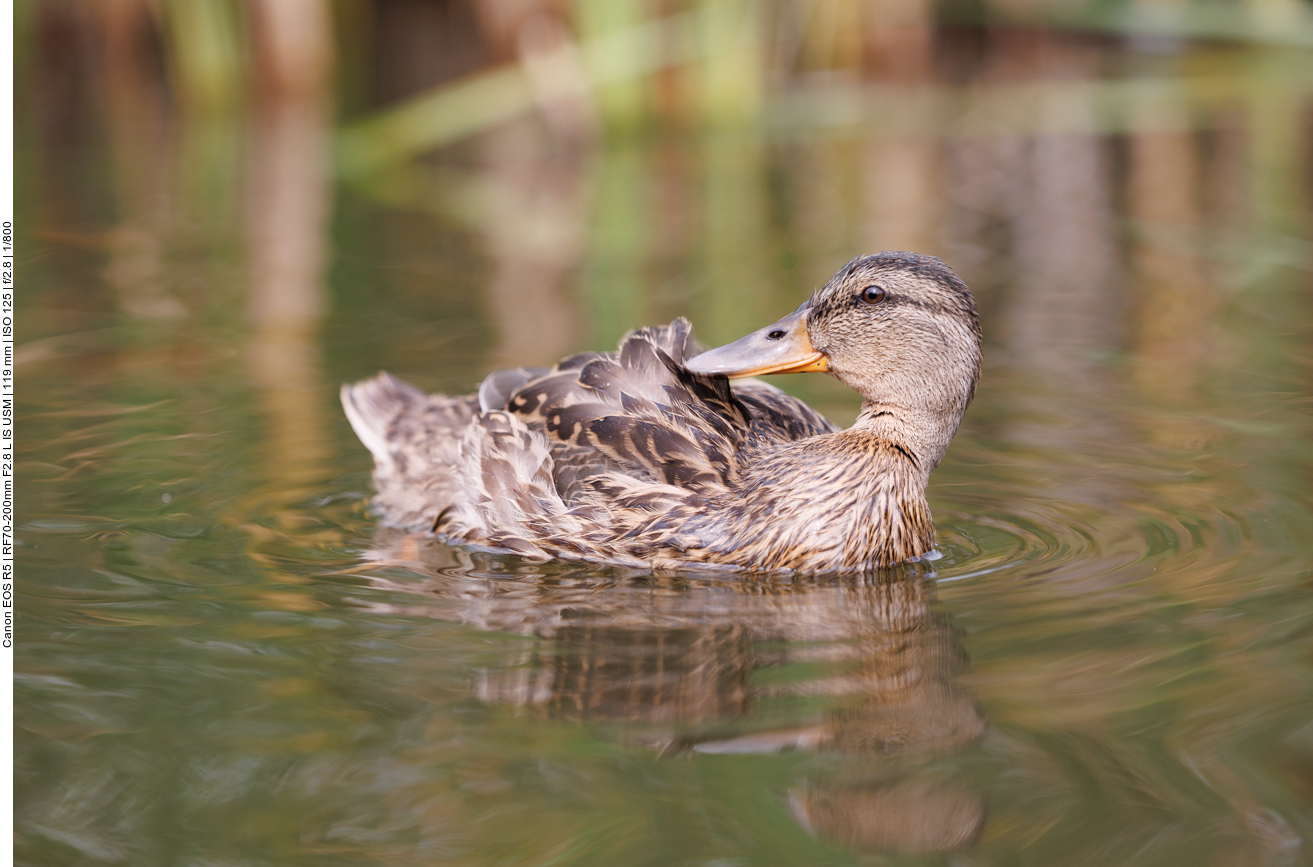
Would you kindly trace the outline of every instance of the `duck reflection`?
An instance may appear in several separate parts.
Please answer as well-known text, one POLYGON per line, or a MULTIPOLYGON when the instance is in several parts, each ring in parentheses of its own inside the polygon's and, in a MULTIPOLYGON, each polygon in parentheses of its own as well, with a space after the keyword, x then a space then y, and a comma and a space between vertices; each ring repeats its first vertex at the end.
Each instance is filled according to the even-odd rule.
POLYGON ((750 631, 737 627, 681 628, 640 628, 583 625, 557 628, 548 650, 531 653, 524 667, 486 673, 479 684, 478 696, 482 701, 539 707, 550 716, 579 721, 613 721, 659 723, 690 723, 741 716, 749 707, 748 673, 753 669, 750 631))
POLYGON ((944 852, 968 846, 979 837, 987 814, 986 800, 940 761, 984 737, 987 724, 976 702, 952 683, 968 660, 947 620, 932 610, 924 565, 879 573, 830 579, 702 574, 653 574, 555 564, 517 567, 497 558, 443 546, 435 541, 383 533, 368 556, 376 566, 400 567, 426 577, 419 581, 371 575, 380 586, 423 596, 432 616, 540 639, 509 666, 482 671, 474 688, 478 699, 569 722, 622 725, 626 737, 668 754, 762 754, 803 751, 816 754, 805 777, 786 797, 792 817, 812 834, 852 848, 915 853, 944 852), (779 706, 815 708, 781 714, 779 706))

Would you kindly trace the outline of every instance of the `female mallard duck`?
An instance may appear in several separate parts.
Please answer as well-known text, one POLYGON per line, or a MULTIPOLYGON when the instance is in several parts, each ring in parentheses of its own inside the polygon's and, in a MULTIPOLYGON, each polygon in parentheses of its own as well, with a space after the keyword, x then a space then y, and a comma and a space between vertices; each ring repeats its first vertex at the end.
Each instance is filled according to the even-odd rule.
POLYGON ((981 363, 980 333, 974 299, 965 284, 938 258, 890 251, 852 260, 792 314, 727 346, 697 354, 688 321, 635 330, 623 339, 618 352, 575 354, 551 369, 506 369, 487 376, 475 396, 427 395, 385 373, 341 390, 349 422, 376 459, 374 505, 390 523, 468 544, 512 551, 529 557, 595 560, 656 568, 697 564, 768 570, 839 572, 888 566, 932 551, 935 531, 923 492, 930 472, 938 465, 974 393, 981 363), (854 427, 842 431, 801 402, 762 382, 727 383, 729 378, 804 371, 826 371, 863 395, 862 409, 854 427))

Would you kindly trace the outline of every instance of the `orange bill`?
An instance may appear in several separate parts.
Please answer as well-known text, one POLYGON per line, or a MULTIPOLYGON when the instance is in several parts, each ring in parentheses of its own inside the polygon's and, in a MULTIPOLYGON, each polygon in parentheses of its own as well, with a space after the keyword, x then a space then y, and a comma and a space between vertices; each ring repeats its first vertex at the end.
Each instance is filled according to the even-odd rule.
POLYGON ((806 304, 773 324, 750 334, 734 342, 703 353, 687 361, 685 365, 691 372, 735 378, 780 373, 828 372, 828 357, 813 347, 806 330, 806 304))

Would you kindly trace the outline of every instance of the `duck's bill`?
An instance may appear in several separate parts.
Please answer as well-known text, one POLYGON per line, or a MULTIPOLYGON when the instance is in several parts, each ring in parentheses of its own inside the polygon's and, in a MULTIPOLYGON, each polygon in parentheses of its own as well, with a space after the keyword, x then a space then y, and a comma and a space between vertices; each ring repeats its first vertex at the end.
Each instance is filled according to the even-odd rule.
POLYGON ((824 372, 829 370, 827 356, 813 347, 806 331, 806 304, 791 314, 771 325, 750 334, 734 342, 703 353, 687 361, 685 367, 695 373, 722 376, 733 378, 783 373, 824 372))

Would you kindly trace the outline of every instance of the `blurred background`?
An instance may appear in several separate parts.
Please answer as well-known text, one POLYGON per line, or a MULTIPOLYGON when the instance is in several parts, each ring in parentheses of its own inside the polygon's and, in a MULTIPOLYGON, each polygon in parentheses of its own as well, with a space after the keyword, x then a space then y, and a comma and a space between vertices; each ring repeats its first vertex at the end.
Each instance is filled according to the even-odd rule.
POLYGON ((438 386, 465 389, 492 364, 547 363, 582 346, 608 348, 630 327, 688 314, 711 344, 772 321, 854 255, 897 248, 939 255, 960 271, 993 315, 988 339, 1049 369, 1070 349, 1128 351, 1141 386, 1184 400, 1205 372, 1226 366, 1236 348, 1215 331, 1229 297, 1279 273, 1266 292, 1306 279, 1313 120, 1313 7, 1302 0, 1063 0, 778 0, 558 0, 26 0, 18 5, 19 155, 30 236, 97 260, 95 292, 27 314, 29 337, 77 329, 59 316, 111 313, 168 330, 227 316, 251 330, 252 375, 290 394, 324 375, 321 338, 438 386), (443 371, 423 361, 438 341, 466 347, 443 371))
MULTIPOLYGON (((1288 0, 16 0, 19 425, 18 859, 21 864, 1070 864, 1295 865, 1313 854, 1313 192, 1313 3, 1288 0), (939 255, 968 282, 980 305, 987 365, 975 403, 929 489, 944 560, 889 575, 811 582, 639 574, 464 553, 378 531, 367 510, 370 460, 340 415, 337 386, 384 368, 427 389, 468 393, 488 371, 613 345, 627 329, 688 315, 708 346, 736 338, 787 313, 851 257, 889 248, 939 255)), ((858 398, 825 376, 773 379, 847 425, 858 398)))

